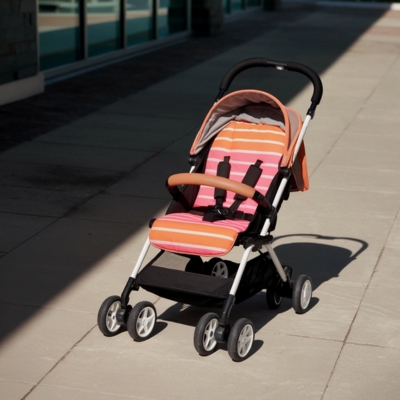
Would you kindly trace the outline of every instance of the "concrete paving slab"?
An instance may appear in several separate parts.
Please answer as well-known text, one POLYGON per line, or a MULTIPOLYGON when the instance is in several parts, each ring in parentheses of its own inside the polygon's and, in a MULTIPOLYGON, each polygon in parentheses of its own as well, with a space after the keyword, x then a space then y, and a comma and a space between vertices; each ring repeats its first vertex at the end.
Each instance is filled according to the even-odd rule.
POLYGON ((69 215, 72 218, 94 220, 100 221, 124 223, 137 225, 148 224, 150 220, 164 215, 169 204, 169 202, 163 199, 158 199, 143 197, 120 196, 108 194, 100 194, 87 202, 69 215))
MULTIPOLYGON (((64 310, 61 315, 58 310, 42 309, 37 313, 34 321, 28 319, 31 312, 30 307, 1 303, 0 307, 3 315, 7 315, 7 319, 11 324, 15 318, 26 318, 26 322, 21 329, 3 341, 0 348, 0 368, 2 379, 12 381, 17 381, 27 384, 35 384, 53 368, 60 359, 66 355, 71 349, 95 324, 92 319, 87 318, 87 314, 64 310)), ((1 328, 3 334, 5 327, 1 328)))
POLYGON ((41 217, 26 215, 6 213, 0 213, 0 226, 8 228, 6 229, 0 229, 0 250, 3 252, 9 252, 54 222, 57 219, 46 217, 41 217))
POLYGON ((90 391, 76 390, 65 387, 40 385, 36 387, 34 391, 25 398, 28 400, 57 399, 58 400, 68 400, 72 399, 77 400, 111 400, 134 399, 138 399, 133 390, 131 395, 125 395, 121 396, 112 394, 108 392, 104 393, 100 393, 97 391, 90 391))
POLYGON ((397 303, 399 297, 398 290, 398 283, 400 278, 400 274, 398 270, 398 262, 400 254, 400 249, 397 247, 390 247, 385 249, 377 265, 369 286, 351 330, 348 341, 353 343, 373 345, 392 348, 400 348, 400 319, 397 308, 392 305, 397 303))
POLYGON ((345 146, 337 145, 327 156, 324 162, 328 164, 344 166, 350 168, 357 167, 355 168, 370 167, 372 164, 382 169, 393 169, 398 170, 400 167, 400 161, 394 152, 376 152, 372 149, 366 150, 361 150, 357 148, 357 143, 354 143, 354 147, 350 149, 348 145, 345 146))
POLYGON ((110 149, 119 149, 158 152, 167 147, 179 139, 179 134, 183 136, 187 133, 187 128, 179 132, 179 123, 172 129, 167 130, 164 124, 160 120, 160 126, 157 130, 146 132, 145 130, 141 131, 136 127, 128 130, 113 130, 110 134, 110 128, 93 127, 85 126, 78 129, 62 128, 37 139, 41 141, 48 143, 56 143, 102 147, 110 149))
POLYGON ((352 327, 348 340, 351 343, 371 345, 395 349, 400 349, 400 341, 399 337, 400 331, 400 319, 398 314, 398 310, 393 307, 399 300, 398 287, 383 285, 376 285, 372 282, 364 298, 362 304, 352 327))
POLYGON ((329 186, 329 181, 325 185, 320 187, 318 191, 315 189, 313 194, 307 197, 307 200, 313 200, 317 205, 319 211, 328 213, 334 210, 338 213, 346 212, 346 214, 351 215, 364 214, 364 217, 388 217, 395 218, 398 210, 398 204, 392 201, 396 193, 395 191, 372 191, 375 196, 368 196, 371 191, 366 188, 365 190, 349 188, 344 189, 329 186))
POLYGON ((10 400, 19 400, 23 398, 33 387, 33 385, 16 381, 0 379, 0 393, 7 394, 7 398, 10 400))
POLYGON ((57 191, 19 187, 7 186, 0 186, 0 212, 7 213, 12 213, 55 218, 65 215, 70 209, 79 205, 88 197, 86 193, 68 193, 61 191, 57 191))
POLYGON ((366 113, 360 112, 355 119, 351 122, 351 132, 357 133, 359 135, 374 135, 384 138, 382 139, 390 138, 393 134, 399 125, 398 121, 394 119, 391 121, 385 118, 383 123, 372 116, 372 117, 366 113))
POLYGON ((194 120, 201 118, 206 114, 210 106, 210 96, 205 95, 201 96, 200 94, 194 97, 192 94, 186 92, 176 93, 167 92, 162 96, 158 96, 153 93, 148 93, 147 90, 140 92, 140 96, 133 96, 122 102, 108 106, 103 109, 104 113, 108 114, 117 113, 115 114, 124 113, 122 114, 133 113, 139 116, 155 117, 194 120))
POLYGON ((292 337, 283 339, 274 335, 265 335, 257 342, 259 349, 246 363, 231 363, 225 351, 221 350, 209 357, 196 356, 192 343, 193 328, 168 321, 168 326, 149 341, 127 345, 124 334, 108 340, 95 331, 81 342, 70 354, 68 358, 49 374, 43 382, 44 385, 63 386, 68 379, 68 387, 79 390, 93 390, 114 395, 132 395, 132 387, 122 383, 133 380, 142 384, 134 386, 134 394, 141 398, 185 399, 189 397, 195 399, 228 397, 236 399, 243 398, 243 389, 247 396, 254 398, 274 395, 279 397, 320 398, 340 345, 340 343, 292 337), (319 362, 308 357, 316 348, 321 356, 319 362), (283 355, 293 361, 288 364, 281 362, 283 355), (106 374, 102 374, 108 364, 113 366, 106 374), (283 374, 287 382, 283 385, 279 382, 283 374), (134 367, 135 373, 131 374, 134 367))
MULTIPOLYGON (((173 152, 163 152, 152 159, 121 179, 115 184, 107 188, 107 193, 142 197, 166 199, 170 201, 172 200, 171 196, 165 187, 166 179, 173 174, 183 172, 189 172, 189 168, 188 159, 190 147, 188 145, 187 153, 181 154, 179 148, 179 153, 173 152)), ((184 147, 189 141, 187 140, 184 147)))
POLYGON ((326 392, 324 399, 331 399, 344 398, 349 400, 362 398, 371 399, 394 399, 398 397, 398 369, 400 365, 400 351, 397 349, 358 345, 346 344, 337 363, 335 370, 326 392))
POLYGON ((1 155, 2 160, 18 162, 23 162, 80 168, 87 168, 105 170, 117 172, 128 171, 139 165, 154 155, 154 152, 119 149, 109 149, 109 148, 69 145, 54 143, 48 143, 34 140, 9 150, 1 155))
POLYGON ((370 193, 382 192, 395 194, 400 192, 400 186, 395 183, 400 181, 400 171, 396 169, 387 170, 378 168, 366 167, 355 167, 351 168, 331 164, 323 163, 313 175, 312 178, 312 184, 315 188, 317 185, 320 189, 325 187, 346 188, 350 187, 354 190, 359 190, 363 193, 367 187, 370 193))
MULTIPOLYGON (((129 243, 130 252, 125 256, 119 252, 118 248, 132 235, 139 230, 140 226, 110 222, 93 221, 65 218, 60 220, 16 249, 0 259, 2 275, 0 295, 1 301, 8 303, 29 305, 39 307, 44 305, 54 297, 58 296, 63 289, 91 270, 102 259, 107 260, 108 255, 113 258, 123 262, 126 269, 120 276, 120 283, 118 287, 118 293, 122 290, 144 243, 144 239, 136 244, 129 243), (30 258, 26 258, 26 254, 31 254, 30 258), (14 289, 18 287, 18 292, 14 289)), ((110 277, 97 281, 97 277, 93 280, 92 289, 98 291, 107 289, 107 281, 110 277), (98 287, 100 281, 103 289, 98 287)), ((92 312, 91 299, 86 302, 83 302, 78 310, 92 312)), ((109 274, 113 277, 119 274, 109 264, 109 274)), ((66 309, 73 309, 69 305, 65 304, 66 309)), ((123 247, 121 253, 126 252, 123 247)))
POLYGON ((386 247, 389 247, 400 248, 400 219, 398 214, 397 217, 393 224, 391 231, 386 243, 386 247))
POLYGON ((13 186, 22 188, 49 189, 55 191, 73 192, 83 194, 90 196, 108 186, 119 178, 121 174, 118 172, 84 168, 67 167, 55 165, 41 164, 20 162, 4 161, 0 158, 0 185, 5 186, 13 186))

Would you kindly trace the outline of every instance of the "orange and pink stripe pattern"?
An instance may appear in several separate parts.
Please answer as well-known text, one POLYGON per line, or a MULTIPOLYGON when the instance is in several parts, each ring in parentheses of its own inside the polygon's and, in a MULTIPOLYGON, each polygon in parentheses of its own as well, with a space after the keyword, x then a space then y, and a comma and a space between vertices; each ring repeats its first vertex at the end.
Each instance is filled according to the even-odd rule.
MULTIPOLYGON (((231 168, 229 179, 241 182, 250 166, 258 160, 262 161, 261 167, 262 173, 255 187, 260 192, 265 194, 278 170, 279 165, 287 145, 287 138, 284 132, 279 127, 267 125, 253 124, 245 122, 232 121, 215 138, 208 156, 204 173, 215 176, 219 162, 223 161, 225 156, 229 156, 231 168)), ((150 241, 155 247, 172 252, 204 256, 226 255, 232 248, 239 233, 244 232, 249 225, 249 221, 241 220, 226 220, 211 222, 202 221, 202 216, 187 213, 177 213, 163 216, 155 221, 150 232, 150 241)), ((215 204, 214 193, 214 188, 201 186, 193 207, 203 207, 215 204)), ((253 215, 258 205, 252 199, 245 199, 237 210, 253 215)), ((223 207, 229 207, 234 201, 234 193, 228 192, 223 207)))

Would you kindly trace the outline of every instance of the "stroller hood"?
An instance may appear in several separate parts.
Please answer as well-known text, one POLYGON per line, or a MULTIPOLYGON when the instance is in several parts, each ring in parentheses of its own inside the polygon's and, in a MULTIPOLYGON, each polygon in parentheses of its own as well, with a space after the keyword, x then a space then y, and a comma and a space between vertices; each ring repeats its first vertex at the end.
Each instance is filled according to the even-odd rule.
POLYGON ((256 90, 242 90, 230 93, 214 104, 207 115, 197 135, 190 151, 190 155, 194 156, 200 153, 219 132, 233 120, 246 122, 254 124, 263 124, 276 126, 280 127, 285 134, 285 147, 280 166, 292 168, 293 176, 291 184, 291 191, 306 191, 309 187, 308 174, 304 143, 302 143, 296 160, 293 163, 293 154, 295 147, 302 125, 302 121, 300 115, 294 110, 286 107, 275 97, 265 92, 256 90))

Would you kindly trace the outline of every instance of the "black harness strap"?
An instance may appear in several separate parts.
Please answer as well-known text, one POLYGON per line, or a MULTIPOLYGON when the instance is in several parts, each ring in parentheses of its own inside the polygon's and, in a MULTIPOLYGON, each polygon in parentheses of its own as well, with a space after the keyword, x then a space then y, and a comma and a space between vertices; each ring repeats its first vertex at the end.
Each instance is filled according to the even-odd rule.
MULTIPOLYGON (((223 203, 226 197, 226 191, 222 189, 215 189, 215 193, 214 197, 216 200, 216 205, 208 208, 204 213, 203 221, 213 222, 218 220, 235 219, 241 219, 250 220, 253 216, 252 214, 248 214, 240 211, 237 211, 240 205, 247 197, 237 194, 234 197, 235 200, 229 208, 224 208, 223 203)), ((254 187, 262 173, 260 166, 263 162, 261 160, 257 160, 257 162, 249 167, 241 183, 247 184, 249 186, 254 187)), ((221 165, 221 171, 225 171, 228 168, 228 175, 223 177, 229 177, 230 168, 229 161, 229 157, 225 157, 223 162, 219 162, 217 173, 218 177, 221 165), (225 163, 229 163, 227 168, 225 163)))
MULTIPOLYGON (((260 167, 262 163, 262 160, 257 160, 255 164, 251 165, 247 171, 242 181, 245 184, 249 186, 254 187, 262 173, 262 169, 260 167)), ((231 215, 234 215, 242 202, 247 199, 246 197, 238 194, 235 194, 234 198, 235 200, 230 207, 230 211, 231 215)))
MULTIPOLYGON (((223 161, 219 162, 217 169, 217 176, 220 177, 229 178, 230 172, 231 167, 229 161, 230 157, 226 156, 223 161)), ((226 198, 226 190, 218 188, 215 188, 214 197, 216 201, 216 206, 219 207, 223 207, 223 204, 226 198)))

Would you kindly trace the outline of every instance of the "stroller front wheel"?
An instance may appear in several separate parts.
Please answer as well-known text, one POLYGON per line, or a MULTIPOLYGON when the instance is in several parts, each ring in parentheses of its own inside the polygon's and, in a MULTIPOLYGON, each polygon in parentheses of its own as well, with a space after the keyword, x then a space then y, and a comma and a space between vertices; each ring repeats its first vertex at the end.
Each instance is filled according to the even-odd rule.
POLYGON ((306 275, 300 275, 295 282, 293 287, 292 298, 292 305, 294 309, 297 314, 302 314, 308 311, 310 307, 310 304, 312 296, 312 283, 311 278, 306 275))
POLYGON ((228 338, 227 348, 229 355, 233 361, 243 361, 249 356, 255 336, 253 323, 249 319, 243 318, 237 321, 233 326, 228 338))
POLYGON ((153 304, 147 301, 143 301, 136 304, 132 309, 129 316, 127 323, 127 328, 128 332, 132 338, 136 341, 143 341, 147 339, 151 334, 154 328, 156 321, 157 317, 156 310, 153 304))
POLYGON ((194 346, 196 350, 199 354, 203 356, 207 356, 211 354, 216 350, 217 346, 217 342, 215 338, 215 333, 217 329, 219 324, 218 319, 218 315, 215 313, 207 313, 200 319, 196 327, 194 334, 194 346))
POLYGON ((118 322, 117 318, 117 314, 121 307, 121 298, 118 296, 111 296, 105 299, 100 308, 98 314, 97 323, 98 321, 98 326, 103 335, 109 337, 114 336, 121 332, 123 326, 118 322))

